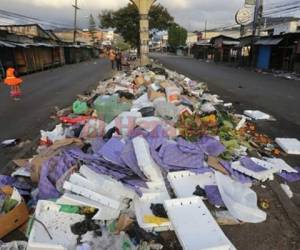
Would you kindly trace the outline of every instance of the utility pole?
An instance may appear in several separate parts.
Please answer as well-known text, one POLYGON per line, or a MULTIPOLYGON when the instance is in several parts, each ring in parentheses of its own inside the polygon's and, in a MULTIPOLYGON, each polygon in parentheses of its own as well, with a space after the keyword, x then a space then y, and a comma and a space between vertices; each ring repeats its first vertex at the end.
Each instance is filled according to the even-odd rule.
POLYGON ((251 60, 252 66, 255 66, 256 62, 255 51, 255 47, 254 45, 256 40, 256 36, 260 36, 261 26, 262 19, 263 15, 263 0, 256 0, 254 15, 253 27, 253 31, 252 35, 253 35, 252 39, 251 50, 251 60))
POLYGON ((261 26, 262 19, 263 15, 263 0, 256 0, 255 10, 254 13, 253 30, 253 36, 260 36, 261 26))
POLYGON ((207 18, 205 21, 205 29, 204 38, 206 41, 207 31, 207 18))
POLYGON ((75 7, 74 8, 74 25, 73 38, 73 42, 75 45, 76 41, 77 27, 77 10, 79 10, 78 4, 78 0, 75 0, 75 4, 71 6, 75 7))

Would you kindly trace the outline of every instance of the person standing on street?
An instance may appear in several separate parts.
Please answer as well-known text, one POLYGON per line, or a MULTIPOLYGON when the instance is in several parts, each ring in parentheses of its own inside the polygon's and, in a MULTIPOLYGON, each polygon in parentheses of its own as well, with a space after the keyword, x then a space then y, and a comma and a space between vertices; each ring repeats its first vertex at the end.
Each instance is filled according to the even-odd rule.
POLYGON ((17 77, 17 74, 15 68, 9 66, 6 71, 6 78, 4 79, 4 83, 9 86, 10 86, 11 90, 10 95, 15 101, 19 100, 19 99, 21 95, 21 91, 20 86, 23 81, 21 78, 17 77))
POLYGON ((111 66, 114 71, 115 66, 116 54, 115 50, 111 48, 109 51, 109 59, 111 62, 111 66))
POLYGON ((116 60, 117 70, 120 71, 122 70, 122 62, 123 56, 121 51, 119 51, 116 56, 116 60))

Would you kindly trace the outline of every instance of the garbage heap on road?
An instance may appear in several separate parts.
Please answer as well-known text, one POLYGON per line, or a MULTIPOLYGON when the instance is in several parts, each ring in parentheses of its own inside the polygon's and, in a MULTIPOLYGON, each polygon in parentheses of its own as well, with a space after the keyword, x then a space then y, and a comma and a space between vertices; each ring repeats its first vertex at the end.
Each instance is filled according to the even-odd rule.
POLYGON ((2 243, 15 249, 26 247, 30 250, 53 249, 172 249, 182 248, 187 250, 212 249, 236 249, 223 232, 219 225, 264 222, 267 218, 267 201, 261 203, 253 187, 273 179, 276 174, 286 181, 300 181, 300 169, 293 168, 280 158, 282 151, 273 140, 257 132, 250 116, 267 118, 259 111, 248 111, 249 116, 235 114, 231 103, 225 103, 217 96, 210 93, 206 84, 192 80, 184 76, 155 65, 116 74, 113 78, 101 83, 93 92, 78 96, 72 107, 57 111, 58 124, 53 131, 41 131, 41 139, 36 154, 30 159, 14 160, 18 168, 9 176, 0 176, 0 239, 16 229, 23 227, 29 242, 2 243), (165 240, 164 233, 174 231, 179 241, 165 240))

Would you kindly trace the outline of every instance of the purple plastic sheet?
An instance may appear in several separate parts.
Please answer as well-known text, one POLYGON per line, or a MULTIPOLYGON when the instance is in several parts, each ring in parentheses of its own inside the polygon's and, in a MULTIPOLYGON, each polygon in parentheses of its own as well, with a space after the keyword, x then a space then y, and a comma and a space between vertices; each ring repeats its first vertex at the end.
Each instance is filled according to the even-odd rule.
POLYGON ((240 163, 246 168, 255 172, 261 172, 267 170, 261 166, 257 164, 248 157, 244 157, 240 159, 240 163))
POLYGON ((125 145, 119 138, 115 138, 113 137, 106 143, 103 146, 99 152, 100 155, 107 160, 119 165, 123 165, 123 163, 120 157, 121 153, 124 149, 125 145))
POLYGON ((277 174, 287 182, 291 183, 295 182, 300 181, 300 167, 296 167, 295 170, 299 172, 297 173, 289 173, 285 171, 283 171, 280 173, 277 174))
POLYGON ((0 175, 0 188, 4 186, 10 186, 14 187, 18 190, 21 195, 27 195, 29 194, 32 187, 29 183, 22 181, 18 180, 18 178, 13 177, 4 175, 0 175))
POLYGON ((230 163, 226 161, 222 160, 221 162, 220 160, 221 165, 227 170, 233 179, 240 182, 244 184, 251 183, 253 182, 251 178, 233 169, 232 168, 230 163))
POLYGON ((210 136, 203 136, 197 143, 207 155, 212 156, 218 156, 223 153, 224 153, 225 150, 225 146, 218 140, 210 136))
POLYGON ((188 142, 181 138, 179 138, 177 142, 178 143, 169 143, 162 146, 159 154, 163 161, 163 163, 169 165, 171 168, 180 170, 181 169, 194 169, 203 168, 204 162, 204 153, 201 148, 197 147, 195 144, 188 142))
POLYGON ((43 163, 41 170, 39 184, 39 199, 48 199, 57 198, 61 195, 60 193, 56 188, 56 183, 70 168, 76 164, 76 161, 69 155, 63 152, 62 154, 49 159, 43 163))
POLYGON ((205 192, 208 199, 209 203, 215 206, 225 207, 225 205, 222 199, 221 195, 219 191, 218 186, 214 185, 207 185, 209 186, 205 186, 205 192))
POLYGON ((138 165, 135 153, 134 148, 132 141, 129 141, 125 146, 121 154, 121 159, 126 166, 127 166, 137 175, 143 180, 145 180, 147 179, 143 173, 140 169, 138 165))
POLYGON ((91 141, 91 145, 92 149, 95 154, 98 154, 105 143, 105 141, 101 138, 97 138, 91 141))

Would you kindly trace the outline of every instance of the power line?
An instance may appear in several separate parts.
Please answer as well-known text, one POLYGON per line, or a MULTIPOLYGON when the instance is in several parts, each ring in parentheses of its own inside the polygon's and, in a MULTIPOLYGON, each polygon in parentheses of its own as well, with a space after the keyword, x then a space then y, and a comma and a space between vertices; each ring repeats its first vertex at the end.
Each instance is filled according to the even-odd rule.
POLYGON ((27 15, 20 14, 2 9, 0 9, 0 13, 2 13, 2 16, 8 19, 14 18, 15 19, 22 21, 26 21, 35 22, 44 25, 55 27, 71 27, 68 25, 56 22, 48 21, 33 17, 25 16, 27 15))

